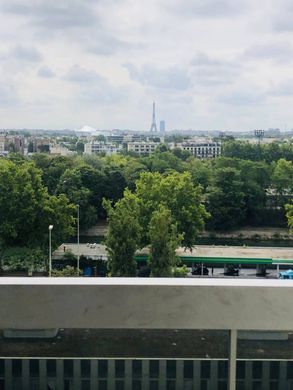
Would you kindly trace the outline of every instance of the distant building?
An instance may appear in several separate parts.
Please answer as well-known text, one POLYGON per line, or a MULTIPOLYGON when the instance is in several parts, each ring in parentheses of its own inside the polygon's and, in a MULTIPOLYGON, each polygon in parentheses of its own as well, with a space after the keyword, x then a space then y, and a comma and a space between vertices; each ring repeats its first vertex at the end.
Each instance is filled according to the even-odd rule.
POLYGON ((85 144, 84 153, 87 154, 104 154, 109 155, 116 154, 123 149, 121 145, 117 145, 113 143, 99 142, 93 142, 95 141, 88 143, 85 144))
POLYGON ((1 136, 0 134, 0 155, 4 155, 6 154, 5 151, 5 140, 4 136, 1 136))
POLYGON ((48 137, 31 137, 27 139, 27 147, 28 153, 38 153, 49 152, 50 150, 50 138, 48 137))
POLYGON ((67 156, 72 155, 77 153, 75 152, 70 150, 63 146, 59 144, 50 144, 50 154, 55 155, 67 156))
POLYGON ((221 154, 221 143, 219 142, 207 141, 185 141, 187 142, 178 143, 174 143, 170 145, 171 149, 178 148, 189 152, 197 158, 202 159, 219 157, 221 154))
POLYGON ((144 155, 148 155, 152 154, 159 145, 159 143, 157 142, 150 141, 148 142, 129 142, 127 145, 127 150, 133 152, 137 153, 139 156, 144 155))
POLYGON ((162 120, 160 122, 160 132, 165 132, 165 122, 166 121, 162 120))
POLYGON ((124 135, 110 135, 106 136, 106 138, 107 142, 111 143, 112 142, 122 144, 124 140, 124 135))
POLYGON ((1 136, 0 134, 0 152, 2 155, 6 155, 10 153, 24 153, 24 137, 20 136, 14 136, 6 134, 2 134, 1 136))

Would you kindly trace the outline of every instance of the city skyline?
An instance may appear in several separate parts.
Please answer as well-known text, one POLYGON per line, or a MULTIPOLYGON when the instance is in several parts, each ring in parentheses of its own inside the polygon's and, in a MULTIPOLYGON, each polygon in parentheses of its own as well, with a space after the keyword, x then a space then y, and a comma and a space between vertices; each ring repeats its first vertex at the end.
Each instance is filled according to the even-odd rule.
POLYGON ((272 128, 289 129, 293 127, 293 115, 290 105, 293 94, 293 81, 291 67, 293 50, 292 39, 293 27, 291 23, 293 8, 289 0, 281 0, 276 11, 273 0, 267 0, 260 6, 249 0, 242 0, 236 3, 230 0, 184 1, 150 0, 145 4, 131 0, 107 1, 79 0, 73 1, 63 0, 53 4, 44 0, 2 0, 0 7, 0 71, 0 128, 66 128, 77 129, 87 124, 95 128, 121 128, 147 131, 150 123, 151 104, 154 100, 159 108, 157 117, 166 121, 169 129, 221 129, 250 130, 256 128, 272 128))

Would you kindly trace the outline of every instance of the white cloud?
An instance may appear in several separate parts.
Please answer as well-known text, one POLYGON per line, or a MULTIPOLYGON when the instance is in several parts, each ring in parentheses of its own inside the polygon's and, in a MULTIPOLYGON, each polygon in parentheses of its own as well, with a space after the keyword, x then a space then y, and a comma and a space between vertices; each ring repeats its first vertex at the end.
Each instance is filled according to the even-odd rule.
POLYGON ((131 78, 137 81, 143 85, 147 87, 151 87, 155 88, 173 90, 185 90, 191 87, 192 83, 189 77, 186 69, 182 69, 174 66, 165 68, 158 68, 151 65, 144 65, 143 67, 139 68, 130 63, 125 64, 125 66, 128 71, 131 78))
POLYGON ((150 120, 151 102, 156 99, 158 111, 167 122, 169 128, 223 128, 232 126, 240 129, 262 127, 266 117, 268 126, 283 126, 277 122, 281 119, 289 127, 293 126, 293 113, 287 101, 293 95, 292 70, 293 47, 291 43, 293 30, 293 7, 290 0, 280 0, 277 7, 273 0, 264 0, 261 6, 252 0, 149 0, 145 3, 134 0, 1 0, 0 6, 0 103, 2 126, 13 127, 76 128, 85 123, 91 123, 93 127, 148 129, 150 120), (276 100, 281 114, 275 111, 276 100))
POLYGON ((243 54, 243 59, 259 61, 260 60, 269 60, 285 62, 287 63, 293 61, 293 47, 291 43, 287 41, 283 41, 279 42, 269 42, 267 43, 254 45, 246 49, 243 54))
POLYGON ((48 67, 46 66, 41 67, 38 71, 38 73, 37 73, 39 77, 47 78, 51 78, 55 77, 55 73, 48 67))

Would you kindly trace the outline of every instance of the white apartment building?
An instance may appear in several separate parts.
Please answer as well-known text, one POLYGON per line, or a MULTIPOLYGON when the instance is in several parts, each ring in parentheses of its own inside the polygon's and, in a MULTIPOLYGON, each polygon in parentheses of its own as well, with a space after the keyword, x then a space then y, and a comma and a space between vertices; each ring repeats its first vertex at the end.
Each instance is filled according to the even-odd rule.
POLYGON ((152 154, 159 145, 159 143, 157 142, 150 141, 148 142, 128 142, 127 146, 127 150, 133 152, 134 152, 140 156, 143 155, 148 155, 152 154))
POLYGON ((99 142, 93 142, 95 141, 88 143, 85 144, 84 153, 87 154, 99 154, 104 153, 107 155, 117 154, 118 152, 122 150, 122 146, 121 145, 117 145, 113 143, 99 142))
POLYGON ((189 152, 196 157, 202 159, 219 157, 221 154, 221 143, 219 142, 207 141, 185 141, 185 142, 174 144, 171 145, 171 149, 178 148, 189 152))

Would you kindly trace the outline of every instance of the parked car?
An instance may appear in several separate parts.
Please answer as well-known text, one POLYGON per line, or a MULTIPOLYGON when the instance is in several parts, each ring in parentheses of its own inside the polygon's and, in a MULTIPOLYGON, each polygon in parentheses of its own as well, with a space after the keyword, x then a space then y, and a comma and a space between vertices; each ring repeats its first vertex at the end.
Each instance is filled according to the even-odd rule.
POLYGON ((293 279, 293 270, 289 269, 289 270, 282 272, 280 272, 279 277, 281 279, 293 279))
POLYGON ((234 265, 228 265, 230 266, 226 266, 224 270, 224 275, 229 276, 239 276, 239 268, 234 267, 234 265))
POLYGON ((192 268, 191 273, 193 275, 208 275, 209 273, 209 272, 208 268, 204 265, 203 266, 201 265, 197 265, 192 268))

